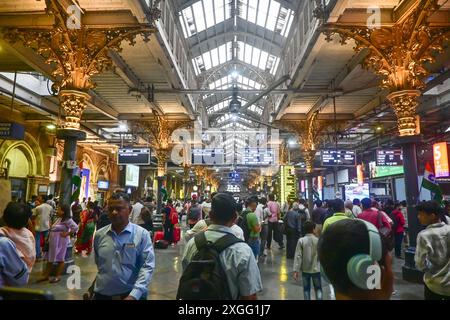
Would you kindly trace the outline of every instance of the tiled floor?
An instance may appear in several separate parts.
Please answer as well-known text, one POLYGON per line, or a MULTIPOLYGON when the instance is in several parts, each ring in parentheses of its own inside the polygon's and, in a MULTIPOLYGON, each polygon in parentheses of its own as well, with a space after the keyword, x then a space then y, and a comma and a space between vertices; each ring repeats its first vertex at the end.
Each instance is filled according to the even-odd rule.
MULTIPOLYGON (((291 272, 293 260, 286 260, 283 251, 274 246, 266 258, 261 258, 259 264, 263 282, 264 289, 258 296, 259 299, 277 300, 303 300, 302 283, 296 282, 292 279, 291 272)), ((175 299, 179 280, 181 273, 181 254, 184 246, 181 243, 174 247, 170 247, 165 250, 156 250, 156 270, 153 276, 153 280, 149 288, 148 300, 160 300, 175 299)), ((53 293, 56 299, 66 300, 67 299, 82 299, 83 294, 85 293, 95 277, 96 271, 93 256, 86 257, 75 256, 75 264, 81 268, 81 289, 68 289, 67 282, 69 276, 64 276, 61 282, 55 284, 45 283, 35 284, 36 280, 43 266, 41 262, 37 263, 30 278, 29 288, 49 290, 53 293)), ((395 280, 395 287, 396 293, 392 297, 393 300, 423 299, 423 289, 422 285, 406 282, 401 279, 401 267, 403 260, 394 260, 395 280)), ((322 281, 324 295, 324 299, 330 299, 330 293, 328 284, 322 281)))

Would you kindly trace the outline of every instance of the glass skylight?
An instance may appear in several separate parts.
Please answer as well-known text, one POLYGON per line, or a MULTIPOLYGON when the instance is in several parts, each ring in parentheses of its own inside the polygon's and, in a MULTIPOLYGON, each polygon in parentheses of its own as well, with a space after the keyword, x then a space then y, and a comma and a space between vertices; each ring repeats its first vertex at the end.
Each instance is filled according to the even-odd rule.
MULTIPOLYGON (((231 98, 224 100, 210 107, 208 107, 207 112, 209 114, 220 111, 228 107, 231 100, 231 98)), ((262 107, 256 105, 252 105, 248 108, 253 112, 254 112, 260 115, 262 115, 263 111, 262 107)), ((240 97, 238 97, 238 99, 241 103, 243 105, 247 104, 247 100, 240 97)))
POLYGON ((194 58, 193 61, 194 69, 197 76, 202 72, 231 60, 232 58, 232 42, 230 41, 218 47, 206 52, 201 55, 194 58))
MULTIPOLYGON (((228 113, 223 115, 217 119, 217 123, 219 124, 231 119, 232 117, 232 115, 228 113)), ((246 115, 238 114, 238 119, 236 119, 236 121, 239 120, 249 124, 253 123, 251 121, 251 120, 246 119, 245 116, 246 115)))
POLYGON ((294 12, 290 9, 281 6, 279 2, 272 0, 238 0, 239 17, 245 20, 280 34, 284 37, 287 37, 294 18, 294 12))
POLYGON ((239 88, 246 89, 260 89, 263 87, 262 84, 246 77, 241 75, 239 75, 235 78, 230 75, 228 75, 209 84, 209 88, 212 89, 226 89, 231 88, 233 84, 237 84, 239 88))
POLYGON ((274 55, 270 54, 255 47, 245 43, 241 41, 238 41, 238 56, 237 54, 238 59, 246 63, 250 64, 263 70, 272 73, 270 74, 275 74, 279 62, 279 58, 274 55))
POLYGON ((182 27, 185 38, 190 37, 202 31, 226 20, 231 18, 231 9, 229 0, 201 0, 182 10, 179 14, 180 23, 182 27))
MULTIPOLYGON (((279 62, 279 58, 272 54, 245 43, 241 41, 237 41, 238 50, 237 55, 237 59, 274 75, 276 72, 279 62)), ((197 76, 202 72, 231 60, 232 58, 232 42, 230 41, 218 47, 206 52, 201 55, 194 58, 193 61, 194 69, 197 76)))

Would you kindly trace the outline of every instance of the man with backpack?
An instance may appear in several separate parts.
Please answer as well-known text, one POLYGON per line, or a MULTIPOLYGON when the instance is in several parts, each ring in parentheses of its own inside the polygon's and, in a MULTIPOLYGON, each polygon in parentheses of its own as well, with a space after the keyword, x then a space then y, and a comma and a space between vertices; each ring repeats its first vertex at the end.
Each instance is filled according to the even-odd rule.
POLYGON ((237 217, 235 199, 229 194, 219 193, 212 198, 210 217, 212 223, 205 232, 201 232, 188 242, 182 260, 183 274, 180 281, 177 295, 177 299, 195 300, 206 299, 213 299, 222 300, 231 299, 256 300, 256 294, 262 290, 262 281, 255 257, 250 247, 243 241, 237 238, 232 232, 230 228, 234 223, 237 217))

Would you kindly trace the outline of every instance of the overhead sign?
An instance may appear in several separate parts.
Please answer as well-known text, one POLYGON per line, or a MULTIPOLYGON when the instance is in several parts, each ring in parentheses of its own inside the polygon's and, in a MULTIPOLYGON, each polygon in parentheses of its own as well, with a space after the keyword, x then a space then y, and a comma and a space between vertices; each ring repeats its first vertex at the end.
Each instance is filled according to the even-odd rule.
POLYGON ((25 136, 25 129, 24 125, 16 123, 10 123, 0 122, 0 139, 22 140, 24 140, 25 136))
POLYGON ((377 167, 376 162, 370 162, 369 165, 370 178, 377 178, 390 176, 399 175, 403 174, 404 172, 403 166, 378 166, 377 167))
POLYGON ((331 150, 323 150, 321 151, 321 155, 322 165, 325 166, 335 166, 339 165, 344 166, 352 166, 356 165, 356 152, 352 150, 333 150, 329 149, 331 150))
POLYGON ((240 180, 240 174, 237 172, 229 172, 228 176, 229 180, 236 180, 234 181, 240 180))
POLYGON ((440 142, 442 143, 437 143, 433 145, 433 153, 435 172, 435 176, 436 178, 447 177, 450 175, 449 165, 449 161, 447 143, 445 142, 440 142))
POLYGON ((402 150, 400 149, 397 149, 393 150, 377 150, 376 153, 376 165, 379 166, 402 166, 403 164, 403 159, 402 150))
POLYGON ((191 163, 197 165, 221 165, 225 164, 225 153, 223 148, 207 148, 203 149, 199 148, 193 148, 191 156, 191 163))
POLYGON ((274 164, 274 154, 273 149, 269 148, 244 148, 240 151, 242 151, 242 158, 241 163, 244 165, 256 165, 261 166, 259 165, 265 166, 274 164))
POLYGON ((118 164, 121 165, 126 165, 130 164, 139 165, 150 165, 151 153, 149 148, 121 148, 123 149, 119 149, 118 158, 118 164))

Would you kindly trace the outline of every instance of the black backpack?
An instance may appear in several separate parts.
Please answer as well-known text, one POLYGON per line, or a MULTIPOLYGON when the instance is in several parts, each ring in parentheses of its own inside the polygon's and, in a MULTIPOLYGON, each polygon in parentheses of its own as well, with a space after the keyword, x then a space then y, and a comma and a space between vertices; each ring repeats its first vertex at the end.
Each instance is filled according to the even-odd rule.
POLYGON ((198 251, 195 255, 192 260, 184 271, 180 280, 176 299, 189 300, 231 300, 232 298, 229 288, 226 275, 220 260, 220 253, 227 248, 236 243, 244 242, 232 234, 227 234, 213 243, 207 240, 204 231, 195 236, 194 240, 198 251))
POLYGON ((250 211, 246 210, 244 210, 241 214, 238 219, 237 225, 243 230, 244 238, 246 242, 248 241, 250 234, 250 230, 248 226, 247 216, 250 211))

